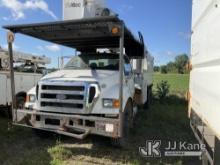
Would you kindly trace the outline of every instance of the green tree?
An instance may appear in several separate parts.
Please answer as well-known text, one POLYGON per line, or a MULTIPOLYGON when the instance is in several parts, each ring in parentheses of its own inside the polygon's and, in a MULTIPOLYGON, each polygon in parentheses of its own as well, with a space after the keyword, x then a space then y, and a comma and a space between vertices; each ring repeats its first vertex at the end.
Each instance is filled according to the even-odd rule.
POLYGON ((178 70, 175 63, 173 62, 169 62, 167 65, 167 72, 172 73, 178 73, 178 70))
POLYGON ((167 72, 168 74, 167 67, 168 66, 164 65, 160 67, 160 72, 163 74, 167 74, 167 72))
POLYGON ((184 55, 180 55, 175 58, 175 61, 176 67, 178 71, 178 73, 183 74, 186 72, 186 66, 188 62, 189 58, 186 54, 182 54, 184 55))
POLYGON ((159 72, 160 71, 160 67, 158 66, 154 66, 154 72, 159 72))

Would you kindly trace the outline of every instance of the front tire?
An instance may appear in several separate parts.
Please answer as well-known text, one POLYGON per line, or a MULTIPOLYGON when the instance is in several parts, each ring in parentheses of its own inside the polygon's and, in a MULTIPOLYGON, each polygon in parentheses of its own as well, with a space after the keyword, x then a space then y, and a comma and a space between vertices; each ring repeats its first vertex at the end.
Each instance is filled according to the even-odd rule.
POLYGON ((118 138, 112 138, 111 141, 112 145, 116 147, 126 147, 129 141, 130 131, 133 127, 134 122, 133 121, 133 106, 131 101, 129 101, 126 106, 123 114, 122 121, 123 119, 122 137, 118 138))

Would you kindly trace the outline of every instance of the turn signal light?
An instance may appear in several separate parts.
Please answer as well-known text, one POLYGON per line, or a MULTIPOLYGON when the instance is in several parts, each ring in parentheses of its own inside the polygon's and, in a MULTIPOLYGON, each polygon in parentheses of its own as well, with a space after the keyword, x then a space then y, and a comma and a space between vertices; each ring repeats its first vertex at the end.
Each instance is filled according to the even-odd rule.
POLYGON ((103 99, 103 107, 108 108, 119 108, 120 106, 120 101, 117 99, 103 99))
POLYGON ((119 32, 119 28, 115 27, 113 27, 111 31, 113 35, 114 34, 118 34, 119 32))
POLYGON ((120 106, 120 101, 118 100, 113 100, 113 108, 119 108, 120 106))

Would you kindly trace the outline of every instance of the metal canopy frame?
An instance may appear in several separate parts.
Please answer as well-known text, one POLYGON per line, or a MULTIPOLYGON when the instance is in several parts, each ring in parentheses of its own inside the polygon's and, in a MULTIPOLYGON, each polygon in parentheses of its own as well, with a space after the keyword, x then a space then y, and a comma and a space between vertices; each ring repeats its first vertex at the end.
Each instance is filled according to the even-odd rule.
MULTIPOLYGON (((131 58, 144 58, 144 47, 143 43, 137 40, 128 29, 125 25, 124 22, 117 17, 102 17, 98 18, 93 18, 78 20, 66 21, 43 23, 22 25, 18 25, 4 26, 3 28, 10 30, 9 34, 13 32, 11 35, 8 35, 8 41, 13 34, 14 33, 19 33, 34 37, 35 38, 55 43, 69 47, 77 49, 79 51, 86 51, 93 50, 97 48, 119 48, 120 52, 119 83, 120 84, 119 97, 120 105, 119 112, 119 135, 123 137, 123 130, 122 132, 123 124, 123 99, 124 65, 124 60, 123 56, 125 47, 126 54, 131 58), (113 34, 112 28, 117 28, 118 32, 113 34)), ((13 64, 13 51, 12 44, 13 40, 8 42, 8 46, 9 50, 11 65, 11 87, 12 97, 13 122, 17 125, 17 108, 15 105, 15 88, 13 64)))
POLYGON ((43 40, 51 42, 73 48, 77 49, 79 51, 84 51, 93 50, 97 48, 118 48, 120 40, 119 39, 121 35, 122 26, 124 26, 124 45, 127 55, 131 58, 139 58, 143 57, 144 51, 144 45, 140 41, 136 39, 130 31, 124 24, 122 20, 117 17, 109 16, 111 17, 103 17, 89 18, 77 20, 63 21, 43 23, 32 24, 22 25, 18 25, 4 26, 3 28, 7 29, 15 33, 19 33, 34 37, 43 40), (119 29, 118 33, 113 34, 111 30, 115 27, 119 29))

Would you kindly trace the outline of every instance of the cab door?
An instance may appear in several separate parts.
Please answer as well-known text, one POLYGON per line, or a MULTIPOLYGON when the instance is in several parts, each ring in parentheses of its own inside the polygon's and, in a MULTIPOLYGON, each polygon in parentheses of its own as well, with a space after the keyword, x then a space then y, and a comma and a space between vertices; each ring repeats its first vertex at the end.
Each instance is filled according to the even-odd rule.
POLYGON ((125 83, 126 87, 129 89, 130 95, 131 96, 135 95, 134 94, 134 80, 132 66, 130 63, 130 61, 127 56, 125 56, 124 61, 124 67, 125 83))

